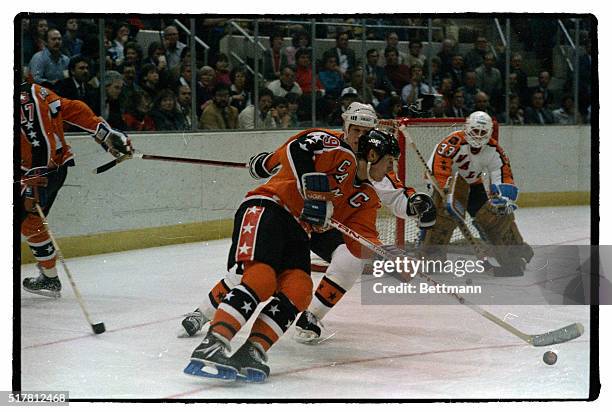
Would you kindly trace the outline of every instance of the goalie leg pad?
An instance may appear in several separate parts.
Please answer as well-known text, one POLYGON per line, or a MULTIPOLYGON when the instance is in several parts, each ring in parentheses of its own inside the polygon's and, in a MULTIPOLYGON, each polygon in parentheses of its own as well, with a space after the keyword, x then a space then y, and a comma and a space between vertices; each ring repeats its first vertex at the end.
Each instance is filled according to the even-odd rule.
POLYGON ((423 242, 423 245, 427 246, 432 245, 448 245, 454 231, 457 226, 457 222, 448 214, 446 207, 439 193, 434 192, 433 199, 437 212, 436 223, 431 228, 427 229, 423 242))

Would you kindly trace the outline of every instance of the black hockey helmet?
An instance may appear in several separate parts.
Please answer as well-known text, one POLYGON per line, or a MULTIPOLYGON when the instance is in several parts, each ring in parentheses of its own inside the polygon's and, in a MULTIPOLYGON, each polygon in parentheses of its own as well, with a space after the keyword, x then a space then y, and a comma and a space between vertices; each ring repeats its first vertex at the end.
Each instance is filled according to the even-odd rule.
POLYGON ((367 154, 370 150, 374 150, 379 156, 379 161, 385 155, 389 154, 395 158, 399 158, 400 154, 400 149, 398 141, 391 133, 377 129, 373 129, 360 136, 358 144, 358 150, 356 154, 358 159, 367 159, 367 154))

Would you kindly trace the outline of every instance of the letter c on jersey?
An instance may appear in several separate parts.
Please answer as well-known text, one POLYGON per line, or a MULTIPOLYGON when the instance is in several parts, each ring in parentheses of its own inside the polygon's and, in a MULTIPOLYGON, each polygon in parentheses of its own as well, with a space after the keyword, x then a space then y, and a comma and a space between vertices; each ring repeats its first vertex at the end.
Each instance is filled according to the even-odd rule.
POLYGON ((349 199, 349 203, 352 207, 357 208, 359 208, 363 203, 368 201, 370 198, 366 194, 362 192, 358 192, 358 193, 354 195, 349 199))

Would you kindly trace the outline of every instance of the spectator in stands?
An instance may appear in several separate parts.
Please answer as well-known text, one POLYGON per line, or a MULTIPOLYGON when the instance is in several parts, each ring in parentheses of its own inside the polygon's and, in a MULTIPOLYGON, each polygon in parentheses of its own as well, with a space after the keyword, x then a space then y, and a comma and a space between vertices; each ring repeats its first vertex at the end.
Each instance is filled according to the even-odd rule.
POLYGON ((165 54, 168 67, 169 70, 180 64, 181 60, 181 55, 182 51, 186 48, 186 44, 179 41, 179 33, 177 28, 173 25, 169 25, 164 29, 163 36, 163 45, 165 50, 165 54))
POLYGON ((487 39, 483 36, 478 36, 474 44, 474 48, 469 51, 465 56, 465 65, 468 70, 474 70, 483 64, 485 54, 489 51, 489 44, 487 39))
POLYGON ((379 105, 379 101, 373 94, 372 87, 375 80, 373 76, 367 79, 366 80, 365 88, 364 89, 363 76, 363 70, 359 67, 353 71, 351 78, 350 87, 354 88, 357 92, 361 99, 363 103, 366 103, 375 106, 379 105))
POLYGON ((31 76, 36 83, 43 85, 50 86, 54 85, 60 80, 64 79, 64 71, 68 69, 69 61, 69 57, 61 53, 62 39, 60 32, 56 29, 50 29, 47 33, 47 47, 43 50, 34 54, 30 62, 29 68, 31 76))
POLYGON ((113 27, 111 39, 111 51, 116 55, 115 64, 119 65, 123 62, 124 56, 124 45, 128 42, 130 30, 127 22, 117 22, 113 27))
POLYGON ((374 76, 373 92, 377 99, 381 101, 391 94, 396 92, 393 86, 388 78, 384 68, 378 65, 379 53, 376 49, 369 49, 366 54, 366 60, 365 69, 368 77, 374 76))
POLYGON ((230 104, 235 107, 236 107, 239 113, 250 104, 252 100, 251 93, 247 88, 247 71, 242 67, 235 67, 230 74, 230 79, 232 83, 230 87, 230 104))
MULTIPOLYGON (((440 88, 443 78, 442 74, 440 70, 440 60, 437 56, 431 57, 431 72, 432 86, 437 90, 440 88)), ((452 86, 452 78, 451 80, 451 88, 452 86)))
POLYGON ((47 20, 43 18, 41 19, 33 19, 29 21, 29 27, 24 34, 23 43, 23 52, 24 60, 23 64, 27 65, 35 53, 45 50, 47 42, 47 33, 49 29, 47 20))
POLYGON ((215 83, 215 79, 216 75, 215 71, 212 67, 208 66, 204 66, 199 69, 198 76, 199 80, 197 85, 196 96, 196 105, 199 117, 201 114, 205 104, 212 99, 214 95, 215 83))
POLYGON ((401 94, 402 99, 405 104, 410 105, 417 103, 418 99, 427 94, 433 94, 437 93, 434 88, 423 81, 423 70, 422 66, 416 64, 411 67, 411 78, 409 83, 402 89, 401 94))
POLYGON ((70 18, 66 20, 65 27, 65 32, 62 39, 63 46, 62 48, 62 52, 69 57, 72 57, 80 54, 83 43, 83 40, 78 37, 78 28, 79 30, 78 20, 75 18, 70 18))
POLYGON ((385 54, 386 64, 384 68, 388 79, 389 79, 395 90, 401 91, 405 85, 407 85, 410 81, 410 69, 408 65, 398 63, 398 52, 396 48, 390 46, 385 49, 385 54))
POLYGON ((184 119, 181 113, 176 109, 177 102, 174 92, 168 89, 164 89, 159 92, 158 97, 150 114, 155 124, 156 131, 165 131, 184 130, 185 126, 184 119))
POLYGON ((290 120, 287 127, 291 128, 295 128, 299 126, 298 113, 300 98, 299 94, 292 93, 288 93, 285 97, 287 103, 288 113, 290 120))
POLYGON ((217 84, 221 83, 229 86, 231 85, 230 74, 230 66, 228 56, 220 52, 215 63, 215 71, 216 77, 215 81, 217 84))
POLYGON ((121 130, 126 130, 128 127, 123 117, 124 109, 122 106, 121 97, 123 86, 123 78, 121 74, 115 71, 106 71, 103 81, 103 86, 105 89, 106 100, 101 111, 101 116, 114 128, 121 130))
MULTIPOLYGON (((311 59, 311 49, 299 49, 296 54, 297 65, 295 73, 295 80, 304 94, 309 95, 311 94, 313 77, 311 59)), ((318 76, 316 76, 316 83, 317 93, 324 92, 324 88, 318 76)), ((291 91, 300 94, 298 92, 291 91)))
POLYGON ((492 106, 495 111, 499 111, 501 107, 501 101, 503 84, 500 71, 495 66, 495 56, 491 53, 486 53, 484 57, 483 64, 475 70, 477 80, 476 81, 476 86, 490 97, 492 106))
MULTIPOLYGON (((272 92, 268 89, 263 89, 259 92, 258 109, 259 113, 257 115, 258 118, 257 123, 257 129, 273 129, 278 127, 272 113, 270 113, 274 96, 272 92)), ((239 114, 238 119, 239 129, 255 129, 255 105, 249 105, 239 114)))
POLYGON ((464 94, 462 90, 456 89, 453 94, 453 98, 452 98, 450 106, 446 108, 445 115, 446 117, 459 118, 466 118, 469 114, 465 107, 464 102, 464 94))
POLYGON ((191 105, 191 88, 187 85, 179 85, 177 88, 177 101, 176 110, 180 113, 185 130, 192 130, 191 105))
POLYGON ((579 110, 583 118, 590 124, 590 111, 592 88, 592 82, 591 78, 592 72, 591 68, 592 64, 591 49, 591 40, 587 38, 585 45, 585 53, 579 56, 578 76, 579 104, 579 110))
POLYGON ((513 92, 518 96, 522 105, 526 104, 528 100, 528 95, 529 95, 527 74, 525 72, 522 68, 523 59, 522 55, 518 53, 514 53, 511 57, 510 66, 510 76, 515 75, 515 84, 513 92))
POLYGON ((342 92, 341 96, 340 105, 337 105, 331 113, 327 118, 327 124, 331 126, 342 126, 343 124, 342 113, 344 113, 350 104, 357 101, 361 101, 356 89, 352 87, 346 87, 342 92))
POLYGON ((156 66, 159 76, 159 80, 160 88, 163 88, 170 83, 170 76, 167 65, 165 54, 163 47, 160 42, 152 42, 149 46, 147 52, 147 57, 144 59, 143 64, 152 64, 156 66))
POLYGON ((452 68, 452 62, 453 58, 456 54, 455 49, 455 41, 449 38, 445 38, 441 44, 441 49, 437 56, 440 60, 440 73, 448 73, 452 68))
POLYGON ((490 97, 484 92, 480 91, 475 95, 474 106, 474 111, 481 111, 485 112, 491 116, 492 118, 496 116, 493 110, 490 105, 490 97))
POLYGON ((120 99, 123 105, 126 106, 130 95, 137 91, 142 91, 142 88, 138 85, 137 80, 137 73, 136 66, 124 62, 122 75, 123 77, 123 87, 122 94, 120 99))
POLYGON ((387 48, 391 47, 395 49, 397 53, 397 64, 406 64, 408 58, 407 54, 399 50, 399 37, 396 31, 390 31, 386 33, 385 39, 386 43, 383 49, 379 50, 378 54, 379 56, 378 65, 382 67, 386 66, 388 64, 386 58, 386 52, 387 48))
POLYGON ((456 88, 463 86, 464 82, 465 75, 464 66, 464 61, 463 57, 459 54, 455 54, 451 61, 451 67, 450 71, 443 73, 443 77, 450 77, 453 82, 453 87, 456 88))
POLYGON ((263 75, 266 80, 271 81, 278 79, 282 68, 286 66, 288 63, 286 54, 282 53, 282 48, 284 39, 281 33, 273 33, 269 38, 270 44, 270 48, 265 50, 263 56, 263 75))
POLYGON ((538 78, 538 86, 530 90, 530 93, 533 100, 533 93, 537 91, 541 92, 543 96, 544 100, 544 106, 549 110, 555 104, 556 100, 552 90, 549 89, 550 81, 550 75, 548 71, 540 71, 538 78))
POLYGON ((275 122, 277 128, 289 128, 291 123, 291 116, 288 110, 288 103, 286 97, 274 97, 270 111, 270 113, 275 122))
POLYGON ((518 95, 514 95, 514 94, 509 97, 509 120, 506 119, 506 113, 501 113, 498 117, 500 122, 510 125, 521 125, 525 124, 524 117, 524 112, 521 106, 520 99, 518 95))
POLYGON ((338 98, 344 87, 344 83, 342 71, 337 63, 337 58, 335 54, 325 54, 323 57, 323 67, 319 72, 318 76, 325 89, 326 96, 338 98))
POLYGON ((573 97, 569 95, 565 95, 562 99, 561 103, 561 107, 557 109, 552 111, 555 121, 555 123, 565 125, 571 125, 578 124, 582 123, 582 119, 580 113, 575 113, 575 105, 573 97))
MULTIPOLYGON (((302 96, 303 91, 299 84, 296 81, 296 75, 294 70, 292 66, 285 66, 282 70, 279 79, 273 81, 268 84, 267 88, 273 92, 274 96, 283 97, 289 93, 294 93, 302 96)), ((301 57, 300 59, 302 60, 305 58, 301 57)))
POLYGON ((424 54, 422 54, 422 42, 417 40, 411 40, 409 43, 409 54, 406 59, 405 64, 411 67, 415 65, 418 65, 425 68, 426 59, 427 60, 424 54))
POLYGON ((356 60, 355 53, 349 46, 349 34, 346 32, 338 32, 336 35, 336 46, 326 51, 326 54, 336 55, 337 59, 337 62, 340 72, 345 80, 349 80, 350 73, 355 67, 357 62, 356 60))
POLYGON ((292 46, 286 47, 284 51, 287 59, 287 64, 292 65, 297 64, 296 58, 296 54, 299 49, 305 49, 310 48, 310 40, 311 38, 308 32, 304 30, 300 30, 293 35, 292 40, 292 46))
POLYGON ((214 91, 214 97, 205 106, 199 121, 199 129, 236 129, 238 125, 238 110, 234 107, 229 105, 229 87, 222 83, 216 85, 214 91))
POLYGON ((140 87, 148 94, 152 102, 156 101, 159 92, 161 88, 159 80, 159 73, 157 67, 151 64, 145 64, 142 68, 140 81, 139 82, 140 87))
POLYGON ((444 78, 441 82, 439 88, 434 87, 441 96, 441 102, 442 112, 444 112, 450 107, 452 103, 454 90, 452 83, 452 79, 448 78, 444 78))
MULTIPOLYGON (((191 54, 189 48, 185 47, 181 52, 180 60, 179 64, 175 65, 172 69, 169 70, 169 78, 170 84, 177 85, 181 80, 182 82, 181 78, 185 72, 185 67, 188 66, 191 68, 191 54)), ((186 79, 189 85, 191 82, 191 75, 188 77, 184 77, 185 81, 186 79)), ((196 76, 196 83, 197 81, 197 74, 196 76)))
POLYGON ((400 95, 394 95, 389 97, 382 102, 377 106, 376 110, 380 115, 381 118, 388 119, 395 119, 401 115, 403 104, 400 95))
POLYGON ((191 69, 191 65, 190 63, 188 64, 181 64, 177 67, 180 67, 180 75, 178 79, 174 84, 175 88, 179 85, 188 85, 188 87, 191 83, 192 73, 191 69))
POLYGON ((61 96, 73 100, 79 100, 85 102, 94 112, 99 114, 99 99, 96 98, 96 92, 88 83, 90 79, 89 62, 86 58, 80 56, 76 56, 70 59, 68 67, 69 73, 69 77, 58 81, 56 85, 56 91, 61 96))
POLYGON ((142 64, 143 54, 142 49, 138 43, 129 41, 125 44, 124 49, 124 59, 121 65, 118 66, 117 71, 122 72, 125 65, 130 65, 134 66, 136 70, 136 73, 139 77, 142 64))
POLYGON ((537 90, 533 92, 531 102, 531 106, 525 109, 525 124, 537 124, 541 125, 548 124, 552 124, 556 121, 552 113, 545 105, 545 100, 544 95, 541 91, 537 90))
POLYGON ((475 71, 470 70, 465 73, 464 85, 459 88, 464 94, 465 108, 470 113, 474 111, 475 101, 476 95, 480 90, 477 88, 476 83, 477 79, 475 71))
POLYGON ((143 91, 137 91, 131 95, 123 117, 126 125, 126 130, 131 131, 155 131, 155 124, 153 120, 150 116, 151 106, 152 108, 152 102, 148 94, 143 91))

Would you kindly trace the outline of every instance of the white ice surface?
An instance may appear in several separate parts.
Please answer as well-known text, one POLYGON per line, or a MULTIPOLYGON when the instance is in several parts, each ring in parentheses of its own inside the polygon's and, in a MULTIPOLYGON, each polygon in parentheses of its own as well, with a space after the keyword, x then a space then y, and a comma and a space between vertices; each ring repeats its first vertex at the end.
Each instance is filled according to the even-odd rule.
MULTIPOLYGON (((454 305, 424 306, 361 306, 359 287, 355 286, 325 319, 326 329, 336 332, 334 337, 321 345, 307 346, 293 342, 291 329, 269 352, 272 373, 267 383, 260 385, 203 380, 181 373, 200 338, 178 339, 176 335, 182 314, 196 307, 223 273, 229 239, 70 259, 68 263, 96 323, 103 320, 108 332, 97 336, 91 334, 65 276, 61 273, 64 288, 62 299, 54 300, 22 292, 22 359, 22 390, 69 390, 71 398, 195 398, 204 399, 229 398, 587 398, 589 387, 589 308, 585 306, 492 306, 487 309, 528 333, 540 333, 579 321, 585 325, 585 334, 577 340, 552 347, 560 357, 554 367, 542 363, 543 348, 533 348, 465 307, 454 305)), ((519 227, 530 244, 588 244, 590 231, 589 209, 584 207, 522 209, 518 213, 519 227)), ((23 265, 22 278, 35 274, 34 265, 23 265)), ((247 325, 235 338, 234 349, 246 338, 247 325)), ((314 275, 315 286, 321 275, 314 275)))

